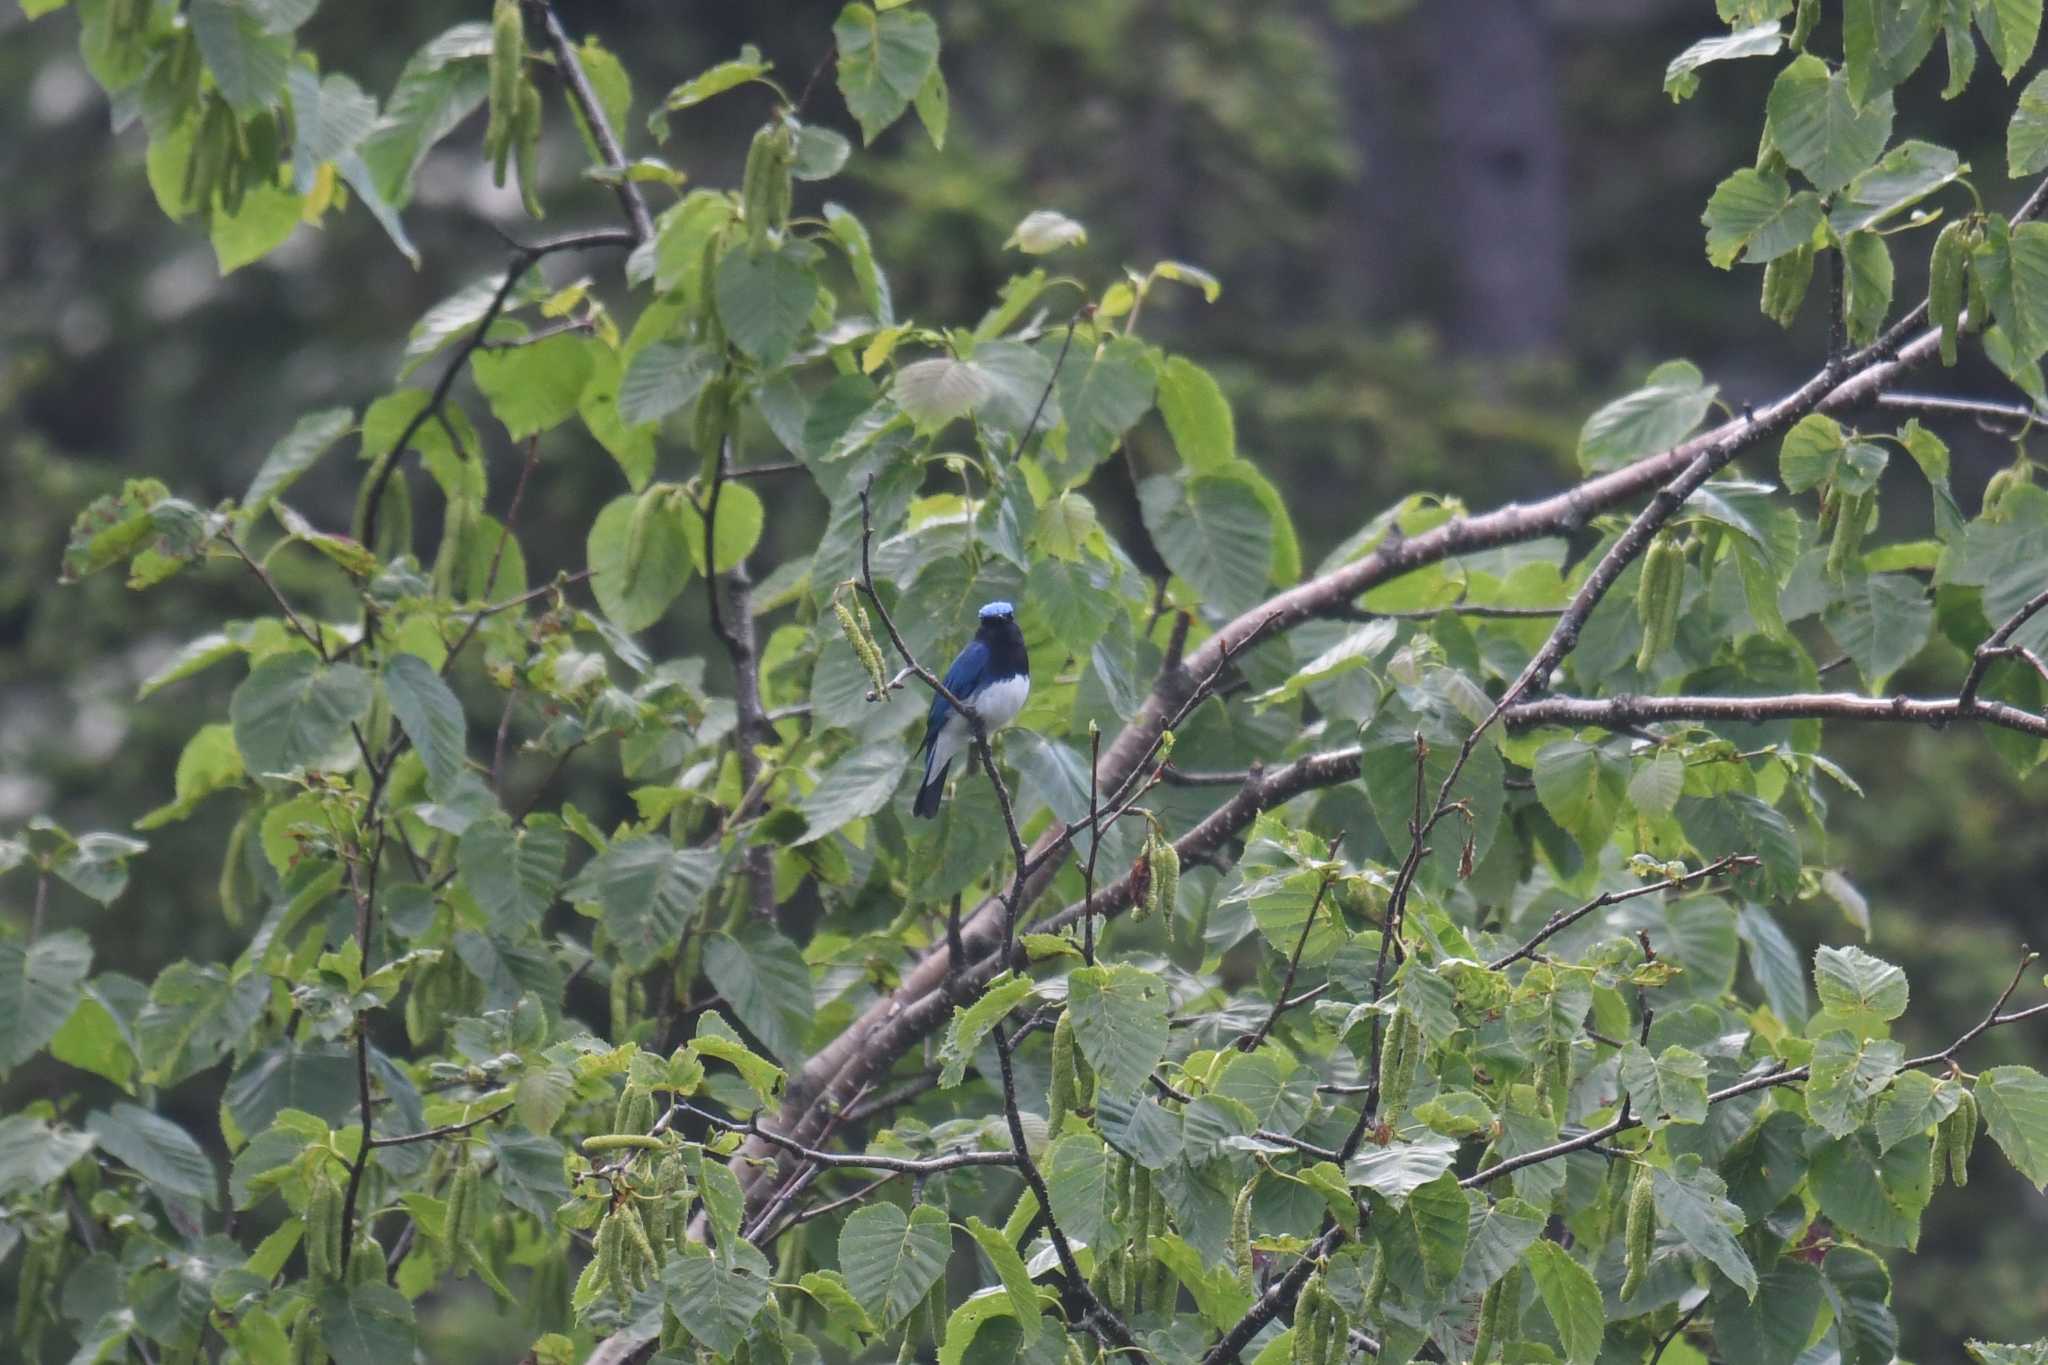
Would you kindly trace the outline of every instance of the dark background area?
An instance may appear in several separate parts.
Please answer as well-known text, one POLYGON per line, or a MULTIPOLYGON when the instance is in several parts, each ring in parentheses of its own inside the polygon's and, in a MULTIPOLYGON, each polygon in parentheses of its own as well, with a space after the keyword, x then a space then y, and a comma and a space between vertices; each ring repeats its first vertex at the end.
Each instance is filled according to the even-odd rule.
MULTIPOLYGON (((1310 564, 1396 496, 1434 489, 1485 507, 1567 484, 1580 422, 1661 359, 1691 358, 1733 404, 1775 397, 1817 367, 1826 341, 1819 288, 1790 333, 1757 312, 1758 271, 1708 266, 1698 216, 1715 182, 1754 153, 1772 61, 1719 64, 1683 106, 1661 92, 1663 62, 1718 25, 1706 0, 1264 0, 964 0, 937 6, 954 111, 942 153, 906 122, 829 184, 800 186, 798 211, 839 198, 868 221, 903 314, 938 323, 972 322, 1022 261, 1001 242, 1029 209, 1055 206, 1088 226, 1087 247, 1054 260, 1099 287, 1121 266, 1184 259, 1222 279, 1220 300, 1165 287, 1146 305, 1145 334, 1210 366, 1235 401, 1241 445, 1287 493, 1310 564)), ((436 152, 405 220, 424 260, 415 271, 359 206, 223 281, 201 226, 166 222, 143 179, 140 129, 110 135, 107 105, 76 55, 77 20, 61 12, 32 25, 0 7, 0 833, 43 811, 75 830, 118 829, 169 797, 177 751, 193 727, 222 715, 235 678, 221 669, 134 703, 135 683, 181 642, 267 605, 243 574, 192 572, 138 599, 112 574, 60 589, 56 568, 69 519, 91 496, 147 473, 198 503, 238 495, 267 448, 305 409, 366 403, 391 385, 407 330, 427 307, 504 261, 496 228, 527 236, 611 219, 610 195, 578 180, 581 149, 551 102, 546 224, 531 225, 478 162, 481 114, 436 152)), ((1808 856, 1843 870, 1871 899, 1874 952, 1905 964, 1915 988, 1907 1043, 1940 1046, 1983 1013, 2024 941, 2048 942, 2048 778, 2014 779, 1974 733, 1834 732, 1830 747, 1869 792, 1835 803, 1831 843, 1808 856)), ((642 118, 669 86, 755 41, 799 89, 829 47, 833 3, 566 3, 569 30, 601 34, 639 82, 628 150, 664 156, 700 184, 731 184, 769 96, 757 87, 680 115, 658 148, 642 118)), ((2001 1162, 1986 1160, 1968 1191, 1939 1193, 1896 1287, 1907 1358, 1956 1360, 1964 1335, 2021 1341, 2048 1333, 2047 1205, 2001 1162)), ((228 955, 240 944, 213 893, 229 818, 224 801, 157 833, 130 892, 105 913, 60 887, 52 920, 92 928, 98 965, 146 977, 172 958, 228 955)), ((2011 210, 2025 192, 2002 176, 2010 93, 1986 60, 1964 98, 1943 104, 1939 55, 1899 95, 1898 133, 1955 147, 1990 206, 2011 210)), ((624 483, 602 450, 565 431, 543 441, 543 471, 522 527, 534 578, 582 563, 582 527, 624 483)), ((300 42, 381 97, 414 47, 487 5, 325 5, 300 42)), ((345 527, 358 470, 336 453, 293 497, 320 524, 345 527)), ((1948 425, 1965 509, 2012 450, 2005 438, 1948 425)), ((796 491, 777 503, 762 562, 816 543, 824 501, 796 491)), ((1918 377, 1929 389, 2005 398, 1994 372, 1968 365, 1918 377)), ((2013 1029, 1972 1048, 1973 1067, 2042 1055, 2039 1037, 2013 1029)), ((1929 233, 1894 239, 1902 300, 1921 295, 1929 233)), ((1856 934, 1829 902, 1794 911, 1806 947, 1856 934)), ((670 654, 710 645, 694 600, 660 628, 670 654)), ((20 1072, 0 1108, 78 1085, 77 1072, 20 1072)), ((586 810, 622 799, 600 764, 570 774, 586 810)), ((1902 482, 1885 515, 1904 534, 1925 518, 1925 496, 1902 482)), ((805 115, 853 132, 826 72, 805 115)), ((1936 686, 1957 669, 1936 647, 1898 685, 1936 686)), ((0 913, 25 923, 32 879, 0 879, 0 913)), ((1115 524, 1132 498, 1118 474, 1089 488, 1115 524)), ((1162 429, 1134 438, 1140 467, 1173 460, 1162 429)), ((495 476, 509 487, 515 455, 496 433, 495 476)), ((612 264, 594 259, 579 266, 613 292, 612 264)))

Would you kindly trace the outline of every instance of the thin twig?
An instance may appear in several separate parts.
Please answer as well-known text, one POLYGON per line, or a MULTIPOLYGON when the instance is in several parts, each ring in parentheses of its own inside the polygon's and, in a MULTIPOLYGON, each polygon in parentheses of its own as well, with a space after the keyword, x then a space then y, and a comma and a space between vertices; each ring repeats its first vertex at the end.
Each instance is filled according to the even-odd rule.
POLYGON ((463 1133, 502 1117, 513 1109, 513 1104, 508 1102, 476 1118, 415 1133, 384 1137, 371 1137, 369 1146, 377 1148, 399 1146, 438 1139, 463 1133))
MULTIPOLYGON (((1341 874, 1337 869, 1324 872, 1290 956, 1283 979, 1275 995, 1275 1002, 1265 1019, 1255 1031, 1238 1039, 1239 1050, 1247 1053, 1255 1051, 1267 1038, 1288 1005, 1288 992, 1292 989, 1303 953, 1321 907, 1331 886, 1341 874)), ((1340 831, 1330 844, 1328 857, 1336 859, 1345 833, 1340 831)))
POLYGON ((1656 893, 1670 890, 1713 877, 1740 867, 1760 865, 1760 859, 1754 855, 1732 854, 1683 875, 1620 891, 1605 891, 1573 910, 1552 915, 1535 935, 1512 952, 1489 963, 1489 970, 1500 970, 1521 959, 1534 956, 1541 944, 1586 916, 1602 908, 1656 893))
POLYGON ((625 173, 627 162, 620 142, 562 24, 549 0, 525 0, 527 7, 539 17, 549 47, 562 74, 567 92, 575 103, 606 166, 619 174, 613 187, 638 242, 651 239, 654 234, 652 216, 636 182, 625 173))
POLYGON ((245 564, 278 604, 288 624, 300 637, 308 642, 324 662, 330 658, 320 634, 307 625, 295 610, 267 569, 250 555, 232 534, 224 530, 219 537, 245 564))
POLYGON ((1792 719, 1818 719, 1939 725, 1960 720, 1976 720, 2048 739, 2048 718, 2004 703, 1976 699, 1966 707, 1959 699, 1873 698, 1851 693, 1816 693, 1755 697, 1683 696, 1630 696, 1601 699, 1554 697, 1516 704, 1503 713, 1508 726, 1518 729, 1541 725, 1620 727, 1671 721, 1726 721, 1759 722, 1792 719))

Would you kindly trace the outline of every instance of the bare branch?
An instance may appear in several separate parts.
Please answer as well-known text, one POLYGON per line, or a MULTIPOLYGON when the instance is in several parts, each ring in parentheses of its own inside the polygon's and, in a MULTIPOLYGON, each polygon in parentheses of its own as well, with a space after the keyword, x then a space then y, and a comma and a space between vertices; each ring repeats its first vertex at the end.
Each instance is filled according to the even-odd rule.
POLYGON ((1873 698, 1851 693, 1819 693, 1755 697, 1686 696, 1639 696, 1598 699, 1555 697, 1515 704, 1503 714, 1513 729, 1539 725, 1592 726, 1615 729, 1660 722, 1713 721, 1759 722, 1811 718, 1940 726, 1958 720, 1977 720, 2048 739, 2048 718, 2003 703, 1976 700, 1966 705, 1957 699, 1873 698))
POLYGON ((1731 871, 1738 867, 1760 865, 1760 859, 1752 855, 1735 854, 1726 856, 1707 865, 1679 876, 1621 891, 1606 891, 1573 910, 1552 915, 1538 932, 1516 950, 1489 963, 1489 970, 1499 970, 1519 960, 1533 956, 1541 944, 1586 916, 1602 908, 1644 896, 1674 889, 1731 871))
POLYGON ((614 191, 638 241, 646 241, 653 237, 652 217, 637 184, 626 174, 625 152, 552 4, 545 0, 525 0, 526 6, 539 17, 548 44, 566 86, 607 167, 619 173, 614 191))

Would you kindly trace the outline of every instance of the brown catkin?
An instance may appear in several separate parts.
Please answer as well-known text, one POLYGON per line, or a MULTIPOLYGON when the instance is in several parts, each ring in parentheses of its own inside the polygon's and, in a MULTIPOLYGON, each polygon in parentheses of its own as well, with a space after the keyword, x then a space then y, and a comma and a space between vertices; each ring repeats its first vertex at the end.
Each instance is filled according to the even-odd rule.
POLYGON ((1626 1272, 1618 1297, 1624 1301, 1631 1299, 1640 1287, 1646 1275, 1655 1236, 1654 1189, 1651 1168, 1646 1165, 1638 1165, 1630 1184, 1625 1229, 1626 1272))

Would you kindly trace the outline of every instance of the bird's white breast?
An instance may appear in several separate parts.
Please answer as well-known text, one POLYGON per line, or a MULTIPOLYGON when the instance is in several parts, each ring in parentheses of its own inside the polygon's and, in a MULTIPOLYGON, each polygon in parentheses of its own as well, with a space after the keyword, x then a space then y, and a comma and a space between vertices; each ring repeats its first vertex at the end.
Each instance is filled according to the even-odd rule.
POLYGON ((991 734, 1009 724, 1020 712, 1028 697, 1030 682, 1029 675, 1020 675, 987 685, 971 702, 991 734))

